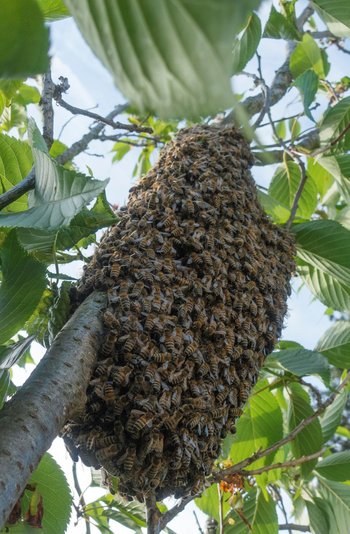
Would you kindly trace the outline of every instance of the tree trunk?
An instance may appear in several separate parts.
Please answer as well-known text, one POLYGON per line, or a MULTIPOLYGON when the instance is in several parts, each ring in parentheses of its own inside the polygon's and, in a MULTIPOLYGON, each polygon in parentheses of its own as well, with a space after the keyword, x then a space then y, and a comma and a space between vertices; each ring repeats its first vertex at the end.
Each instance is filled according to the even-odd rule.
POLYGON ((0 529, 6 521, 16 502, 21 495, 30 476, 66 421, 83 410, 85 402, 85 393, 102 335, 103 329, 100 313, 106 302, 104 294, 95 292, 86 299, 76 311, 55 339, 52 345, 27 381, 2 409, 0 415, 0 529))

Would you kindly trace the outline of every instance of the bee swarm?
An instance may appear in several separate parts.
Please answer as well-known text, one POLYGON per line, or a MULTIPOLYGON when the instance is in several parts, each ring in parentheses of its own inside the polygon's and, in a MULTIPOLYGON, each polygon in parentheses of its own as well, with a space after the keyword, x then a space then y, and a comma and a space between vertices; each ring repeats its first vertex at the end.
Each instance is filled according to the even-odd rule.
POLYGON ((176 139, 164 148, 156 165, 131 191, 126 209, 120 211, 121 221, 106 233, 78 287, 79 302, 95 289, 107 291, 108 305, 103 317, 106 334, 87 392, 86 413, 81 421, 68 423, 65 429, 66 437, 74 442, 82 459, 96 467, 102 466, 111 474, 120 477, 120 492, 141 499, 153 491, 158 501, 172 494, 178 497, 198 492, 220 451, 220 440, 229 432, 234 432, 235 425, 266 356, 280 335, 294 266, 294 242, 288 233, 271 223, 258 203, 255 185, 249 170, 252 160, 248 145, 235 129, 197 126, 179 131, 176 139))

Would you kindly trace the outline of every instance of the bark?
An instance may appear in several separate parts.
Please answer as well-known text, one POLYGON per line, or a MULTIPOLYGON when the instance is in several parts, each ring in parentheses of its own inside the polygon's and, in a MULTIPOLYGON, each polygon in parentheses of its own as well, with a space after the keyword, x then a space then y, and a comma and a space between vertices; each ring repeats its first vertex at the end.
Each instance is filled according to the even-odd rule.
POLYGON ((0 529, 6 521, 14 505, 21 495, 30 476, 66 421, 83 410, 85 402, 85 393, 102 335, 103 329, 100 312, 105 307, 105 294, 95 292, 86 299, 76 311, 55 339, 52 345, 27 381, 3 408, 0 413, 0 529))

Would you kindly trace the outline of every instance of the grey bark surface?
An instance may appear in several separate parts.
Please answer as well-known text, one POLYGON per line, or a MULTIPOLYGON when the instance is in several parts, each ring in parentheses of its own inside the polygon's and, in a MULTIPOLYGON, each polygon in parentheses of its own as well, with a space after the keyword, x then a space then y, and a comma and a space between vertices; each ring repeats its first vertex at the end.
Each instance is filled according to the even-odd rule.
POLYGON ((23 491, 30 476, 66 421, 83 410, 86 396, 85 392, 96 357, 103 330, 100 314, 105 305, 106 298, 104 294, 95 292, 82 303, 55 339, 52 345, 27 381, 4 407, 0 414, 0 528, 4 525, 13 507, 23 491))

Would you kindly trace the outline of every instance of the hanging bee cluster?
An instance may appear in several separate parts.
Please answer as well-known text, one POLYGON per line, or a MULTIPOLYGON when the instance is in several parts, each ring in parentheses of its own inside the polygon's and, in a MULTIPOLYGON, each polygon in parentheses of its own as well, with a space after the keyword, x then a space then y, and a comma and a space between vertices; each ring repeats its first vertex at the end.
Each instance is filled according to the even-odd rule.
POLYGON ((121 221, 104 236, 77 289, 80 302, 95 289, 107 292, 108 304, 103 317, 106 333, 87 392, 86 412, 82 420, 65 426, 66 437, 74 441, 83 460, 120 477, 120 492, 141 499, 150 492, 154 492, 158 500, 172 494, 178 497, 198 492, 220 451, 220 439, 235 429, 235 421, 240 415, 266 355, 271 351, 281 331, 292 274, 294 246, 292 238, 282 229, 271 223, 258 203, 255 186, 249 170, 252 160, 251 152, 240 134, 235 129, 197 126, 180 131, 176 139, 164 148, 156 165, 131 191, 127 205, 120 213, 121 221))

